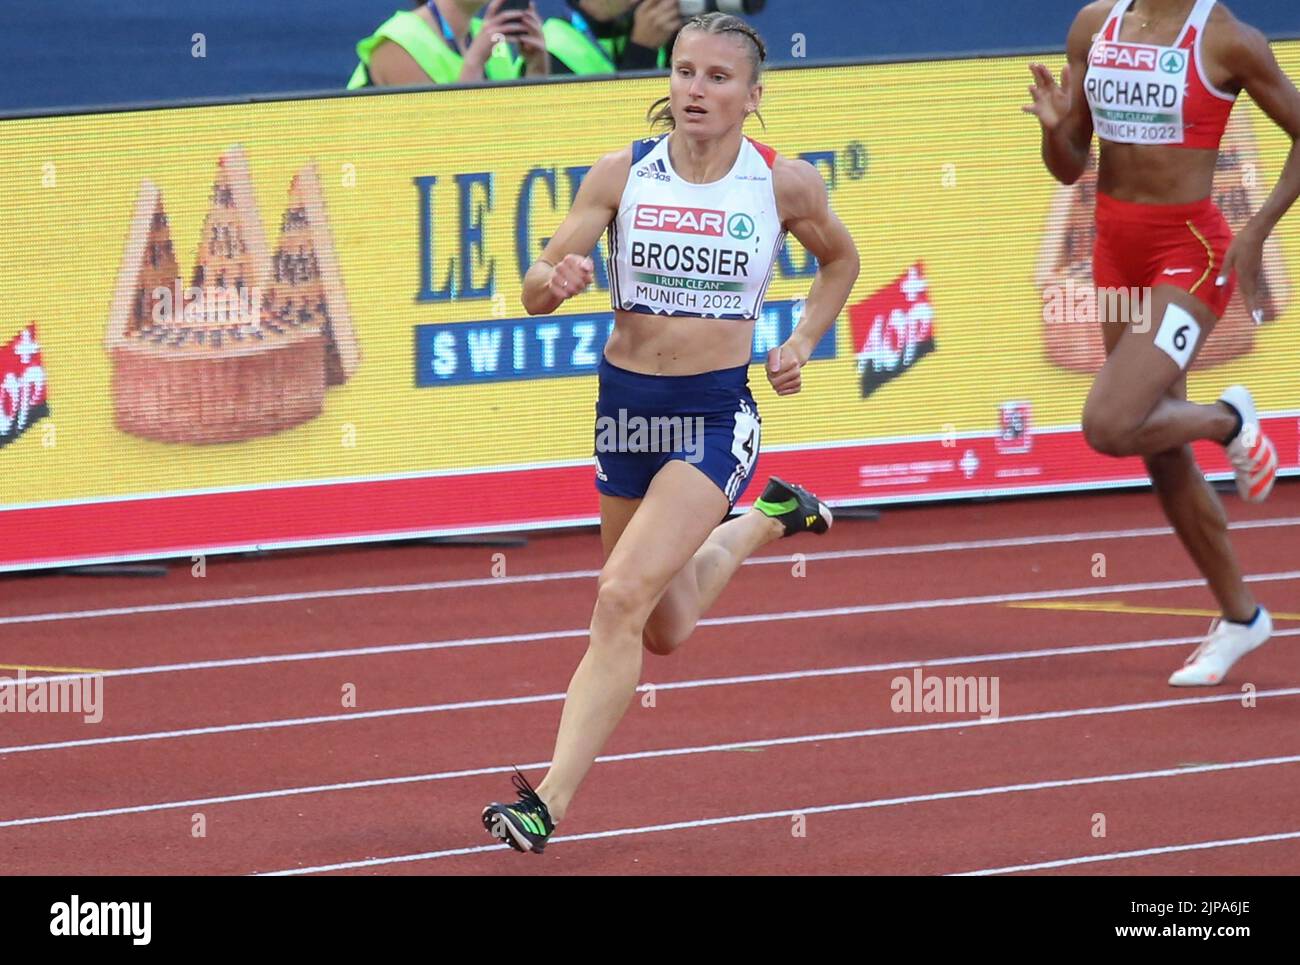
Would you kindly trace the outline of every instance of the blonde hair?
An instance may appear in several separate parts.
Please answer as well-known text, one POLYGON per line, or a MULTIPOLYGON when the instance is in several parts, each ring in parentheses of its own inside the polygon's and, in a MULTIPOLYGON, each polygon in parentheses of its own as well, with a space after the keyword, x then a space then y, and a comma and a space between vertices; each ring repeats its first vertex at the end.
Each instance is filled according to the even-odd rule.
MULTIPOLYGON (((694 17, 683 26, 677 38, 688 31, 693 31, 716 35, 725 34, 737 34, 749 42, 745 44, 752 73, 751 85, 759 82, 767 56, 767 47, 759 33, 749 24, 742 19, 733 15, 714 12, 694 17)), ((647 111, 647 117, 652 127, 663 124, 674 130, 676 123, 671 110, 671 96, 666 96, 653 103, 647 111)), ((761 113, 757 113, 759 121, 765 126, 761 113)))

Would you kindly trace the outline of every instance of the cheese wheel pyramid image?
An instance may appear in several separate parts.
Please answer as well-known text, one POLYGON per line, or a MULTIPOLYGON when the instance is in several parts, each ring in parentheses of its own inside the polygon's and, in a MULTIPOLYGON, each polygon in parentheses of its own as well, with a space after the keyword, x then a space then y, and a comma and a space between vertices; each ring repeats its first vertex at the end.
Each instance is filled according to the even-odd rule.
POLYGON ((221 155, 189 285, 181 280, 161 191, 150 180, 142 182, 111 309, 106 344, 112 363, 115 424, 119 430, 149 440, 187 444, 229 443, 272 434, 314 419, 322 412, 327 387, 347 382, 361 362, 325 209, 322 188, 314 166, 305 166, 292 178, 276 251, 270 254, 254 199, 246 156, 235 146, 221 155))
MULTIPOLYGON (((1094 219, 1098 174, 1095 154, 1089 158, 1088 169, 1076 184, 1059 187, 1052 202, 1034 281, 1045 304, 1048 291, 1077 293, 1076 308, 1086 299, 1095 318, 1095 293, 1092 276, 1092 251, 1097 232, 1094 219)), ((1235 235, 1259 208, 1264 192, 1257 181, 1258 147, 1244 110, 1232 114, 1220 151, 1213 182, 1212 195, 1235 235)), ((1063 369, 1093 373, 1106 361, 1099 325, 1042 320, 1045 351, 1049 360, 1063 369)), ((1249 354, 1254 348, 1255 326, 1247 311, 1238 286, 1225 314, 1202 348, 1191 369, 1211 368, 1249 354)), ((1281 316, 1290 301, 1290 287, 1280 245, 1274 236, 1265 245, 1259 293, 1266 323, 1281 316)))

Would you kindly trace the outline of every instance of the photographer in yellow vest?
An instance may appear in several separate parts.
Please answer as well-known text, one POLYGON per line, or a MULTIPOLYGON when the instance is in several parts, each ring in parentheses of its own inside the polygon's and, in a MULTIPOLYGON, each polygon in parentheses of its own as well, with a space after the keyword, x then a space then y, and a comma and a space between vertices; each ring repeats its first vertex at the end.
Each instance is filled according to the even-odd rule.
MULTIPOLYGON (((566 25, 589 36, 600 47, 615 70, 622 71, 666 69, 673 39, 684 23, 679 0, 565 0, 573 12, 566 25)), ((553 56, 557 53, 550 25, 558 21, 547 20, 547 40, 553 56)), ((556 73, 566 72, 560 66, 552 65, 556 73)), ((593 71, 570 69, 571 73, 588 73, 593 71)))
POLYGON ((547 53, 541 20, 531 0, 524 8, 521 0, 429 0, 417 3, 414 10, 397 12, 357 46, 359 62, 347 88, 445 84, 546 76, 550 70, 550 59, 547 53))

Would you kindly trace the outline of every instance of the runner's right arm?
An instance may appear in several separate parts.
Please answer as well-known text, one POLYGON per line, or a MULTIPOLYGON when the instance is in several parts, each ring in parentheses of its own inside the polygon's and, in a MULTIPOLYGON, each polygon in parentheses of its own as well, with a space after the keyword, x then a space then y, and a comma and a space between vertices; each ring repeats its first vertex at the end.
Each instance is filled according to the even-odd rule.
POLYGON ((583 292, 594 280, 594 267, 590 255, 602 235, 616 215, 631 167, 631 147, 601 158, 584 177, 570 211, 545 248, 540 259, 529 269, 524 279, 522 302, 529 315, 551 314, 567 299, 583 292))
POLYGON ((1030 64, 1036 84, 1029 89, 1035 103, 1021 109, 1038 117, 1042 128, 1042 155, 1044 163, 1053 177, 1065 184, 1074 184, 1087 168, 1093 133, 1092 118, 1084 91, 1088 57, 1095 34, 1100 30, 1113 3, 1103 0, 1088 5, 1076 17, 1067 40, 1067 64, 1059 86, 1048 67, 1041 64, 1030 64))

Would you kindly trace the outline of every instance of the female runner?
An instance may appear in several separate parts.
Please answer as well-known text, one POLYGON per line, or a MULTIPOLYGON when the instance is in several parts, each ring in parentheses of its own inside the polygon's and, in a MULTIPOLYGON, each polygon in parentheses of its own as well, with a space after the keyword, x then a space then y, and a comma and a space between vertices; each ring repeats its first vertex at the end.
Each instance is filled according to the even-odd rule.
POLYGON ((769 353, 765 373, 778 396, 799 392, 801 368, 844 307, 860 265, 852 237, 829 207, 825 184, 808 162, 789 160, 742 134, 745 119, 759 109, 765 44, 740 18, 714 13, 688 21, 674 46, 669 96, 650 108, 672 131, 601 158, 583 181, 573 208, 525 279, 523 301, 530 314, 548 314, 592 284, 594 267, 588 255, 608 228, 610 284, 616 323, 600 364, 596 464, 605 564, 599 576, 588 649, 569 685, 550 769, 536 791, 517 773, 518 802, 489 805, 482 813, 483 826, 518 850, 540 852, 633 697, 641 673, 642 647, 665 656, 681 646, 745 558, 774 539, 807 531, 823 533, 833 524, 830 510, 802 488, 772 478, 752 511, 719 525, 746 488, 758 455, 760 419, 746 382, 754 325, 787 230, 819 260, 820 269, 792 337, 769 353), (634 451, 632 431, 621 448, 601 425, 676 418, 702 428, 702 445, 678 444, 669 451, 634 451))
POLYGON ((1199 405, 1186 400, 1186 372, 1240 284, 1246 307, 1259 323, 1258 287, 1264 241, 1300 194, 1300 94, 1280 69, 1264 37, 1214 0, 1099 0, 1081 9, 1068 36, 1068 63, 1059 86, 1046 66, 1034 64, 1033 104, 1024 108, 1042 123, 1044 164, 1059 181, 1072 185, 1085 171, 1094 129, 1101 140, 1094 272, 1107 359, 1092 388, 1082 415, 1083 431, 1091 447, 1110 456, 1142 455, 1165 514, 1214 593, 1224 615, 1169 682, 1174 686, 1218 685, 1234 662, 1269 639, 1273 623, 1244 582, 1229 542, 1224 510, 1194 460, 1190 442, 1209 439, 1225 445, 1243 499, 1259 503, 1271 492, 1279 462, 1275 447, 1262 433, 1251 393, 1243 386, 1228 387, 1216 404, 1199 405), (1210 197, 1218 150, 1235 99, 1243 89, 1292 138, 1293 146, 1276 189, 1235 239, 1210 197), (1104 289, 1149 290, 1150 318, 1109 318, 1104 289))

